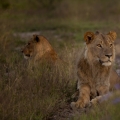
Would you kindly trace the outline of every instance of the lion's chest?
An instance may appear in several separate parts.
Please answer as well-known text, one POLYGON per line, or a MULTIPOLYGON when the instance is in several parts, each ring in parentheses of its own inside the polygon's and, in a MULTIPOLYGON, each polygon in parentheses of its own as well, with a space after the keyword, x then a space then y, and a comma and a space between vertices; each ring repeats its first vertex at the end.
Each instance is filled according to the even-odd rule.
POLYGON ((85 66, 83 69, 83 67, 79 67, 78 70, 78 72, 79 82, 80 80, 79 85, 80 86, 83 84, 88 84, 90 86, 91 90, 91 96, 96 96, 97 94, 97 88, 101 86, 106 86, 104 85, 109 86, 109 77, 110 69, 99 69, 95 68, 97 69, 94 68, 94 69, 89 66, 86 66, 86 70, 85 68, 84 70, 85 66))

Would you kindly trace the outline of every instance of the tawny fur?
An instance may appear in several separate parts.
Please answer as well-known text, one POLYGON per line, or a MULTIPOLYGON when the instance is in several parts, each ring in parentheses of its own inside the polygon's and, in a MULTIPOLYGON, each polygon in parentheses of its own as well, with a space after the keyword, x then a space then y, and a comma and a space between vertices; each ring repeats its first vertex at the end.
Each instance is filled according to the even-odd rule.
POLYGON ((59 58, 57 54, 46 38, 43 36, 37 35, 33 35, 33 37, 23 49, 22 52, 25 58, 27 58, 34 61, 34 62, 38 62, 42 60, 43 61, 45 61, 55 63, 58 59, 59 61, 59 58))
POLYGON ((108 34, 104 34, 97 32, 95 33, 91 32, 87 32, 84 36, 84 40, 86 41, 86 45, 82 52, 78 63, 77 70, 77 74, 79 79, 78 82, 79 96, 77 102, 72 102, 71 105, 72 107, 83 108, 87 106, 90 102, 90 100, 94 101, 93 99, 99 100, 98 99, 99 97, 100 99, 102 95, 104 95, 109 92, 109 89, 113 89, 113 86, 117 83, 119 82, 119 78, 117 74, 112 68, 115 57, 114 41, 116 38, 116 33, 114 32, 109 32, 108 34))

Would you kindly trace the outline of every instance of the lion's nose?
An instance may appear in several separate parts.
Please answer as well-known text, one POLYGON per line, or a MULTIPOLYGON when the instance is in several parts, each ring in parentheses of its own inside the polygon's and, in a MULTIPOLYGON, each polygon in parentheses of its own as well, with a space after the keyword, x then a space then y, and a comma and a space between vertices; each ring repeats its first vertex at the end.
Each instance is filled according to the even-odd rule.
POLYGON ((112 54, 106 54, 108 55, 104 55, 109 58, 112 57, 112 54))
POLYGON ((20 51, 23 53, 23 50, 20 51))

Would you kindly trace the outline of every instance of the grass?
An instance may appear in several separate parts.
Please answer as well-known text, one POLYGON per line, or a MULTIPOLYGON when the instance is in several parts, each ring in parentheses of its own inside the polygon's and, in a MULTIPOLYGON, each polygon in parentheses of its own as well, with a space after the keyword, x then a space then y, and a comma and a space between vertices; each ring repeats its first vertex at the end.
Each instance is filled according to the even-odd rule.
MULTIPOLYGON (((33 72, 31 69, 31 64, 28 65, 28 61, 24 61, 22 54, 14 49, 15 46, 18 46, 18 41, 12 35, 8 37, 0 42, 3 43, 0 47, 4 54, 1 54, 1 59, 0 66, 2 66, 0 72, 1 72, 0 79, 1 79, 0 86, 1 91, 0 92, 0 116, 1 120, 8 119, 14 120, 15 119, 20 120, 33 119, 37 120, 50 118, 49 117, 53 112, 56 107, 59 107, 60 104, 63 103, 65 104, 69 98, 72 93, 74 85, 75 84, 73 84, 76 80, 73 74, 73 69, 72 69, 74 65, 70 64, 73 63, 73 57, 69 62, 69 68, 61 68, 60 70, 60 66, 57 68, 52 67, 51 69, 47 68, 46 65, 42 65, 42 64, 38 67, 33 69, 33 72), (10 41, 8 40, 13 39, 10 41)), ((68 58, 69 54, 73 54, 72 52, 68 51, 67 51, 68 56, 65 57, 68 58)))
MULTIPOLYGON (((56 112, 62 107, 71 102, 71 97, 75 90, 76 74, 76 62, 79 56, 81 49, 83 46, 83 36, 86 31, 94 31, 99 30, 102 32, 107 32, 114 29, 118 34, 120 30, 119 17, 119 1, 115 0, 116 8, 112 5, 112 1, 110 2, 106 1, 102 1, 105 5, 99 6, 94 10, 96 4, 100 3, 100 0, 95 1, 91 1, 86 0, 81 2, 77 0, 73 2, 65 1, 60 2, 58 7, 53 10, 49 10, 38 5, 39 1, 31 1, 31 3, 26 0, 24 2, 20 1, 17 4, 14 0, 10 2, 10 3, 8 8, 2 9, 0 7, 0 14, 1 12, 0 21, 1 25, 0 34, 0 83, 0 120, 37 120, 48 119, 55 115, 56 112), (67 68, 63 66, 48 68, 44 65, 41 65, 31 70, 32 66, 29 62, 24 60, 20 50, 24 46, 35 31, 40 31, 40 34, 44 35, 50 42, 57 52, 61 59, 67 62, 68 66, 67 68), (17 36, 13 36, 16 34, 27 33, 25 32, 29 32, 30 36, 25 37, 17 36), (106 8, 105 8, 108 4, 111 8, 109 13, 106 8), (87 4, 89 1, 89 5, 87 4)), ((86 120, 104 120, 111 119, 116 120, 120 118, 119 113, 119 104, 112 104, 111 101, 108 102, 96 107, 86 114, 78 115, 71 118, 75 120, 79 119, 86 120)), ((118 38, 120 37, 119 33, 118 38)))
POLYGON ((116 99, 120 99, 119 98, 120 93, 118 92, 116 95, 112 96, 112 98, 108 100, 103 102, 103 103, 93 107, 94 108, 91 108, 87 114, 85 113, 84 113, 80 115, 78 115, 72 118, 72 120, 78 120, 80 119, 85 120, 89 120, 87 119, 92 120, 118 120, 120 117, 120 115, 118 114, 120 103, 120 101, 116 102, 115 103, 116 99))

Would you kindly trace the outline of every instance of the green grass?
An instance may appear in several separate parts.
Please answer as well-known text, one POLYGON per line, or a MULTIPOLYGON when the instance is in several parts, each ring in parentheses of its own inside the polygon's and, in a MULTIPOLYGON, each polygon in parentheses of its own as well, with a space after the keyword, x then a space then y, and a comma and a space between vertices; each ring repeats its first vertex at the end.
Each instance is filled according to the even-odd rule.
POLYGON ((113 102, 117 99, 119 99, 119 97, 120 93, 110 99, 106 101, 103 102, 103 103, 96 106, 95 106, 89 110, 89 112, 81 114, 82 115, 78 115, 72 118, 72 120, 80 120, 78 119, 85 120, 89 120, 87 119, 92 120, 105 120, 109 119, 114 120, 119 120, 120 116, 118 112, 119 111, 120 103, 120 102, 113 102))

